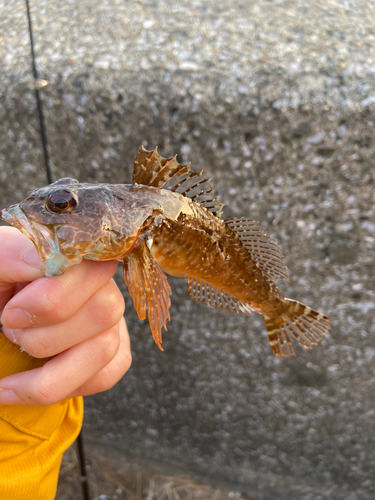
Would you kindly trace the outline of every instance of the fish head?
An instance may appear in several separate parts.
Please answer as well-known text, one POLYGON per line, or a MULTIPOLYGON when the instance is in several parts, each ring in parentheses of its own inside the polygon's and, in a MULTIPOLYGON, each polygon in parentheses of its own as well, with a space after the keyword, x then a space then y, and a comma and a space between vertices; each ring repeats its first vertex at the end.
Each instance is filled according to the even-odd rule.
POLYGON ((46 276, 51 276, 63 273, 69 267, 80 262, 84 258, 92 260, 120 260, 121 255, 134 243, 138 228, 131 224, 127 226, 121 219, 121 214, 126 213, 129 219, 129 213, 126 209, 128 204, 132 201, 126 194, 127 185, 122 185, 122 193, 126 196, 117 196, 109 184, 85 184, 71 178, 63 178, 48 186, 33 190, 25 200, 1 211, 0 216, 6 221, 18 229, 33 242, 45 267, 46 276))

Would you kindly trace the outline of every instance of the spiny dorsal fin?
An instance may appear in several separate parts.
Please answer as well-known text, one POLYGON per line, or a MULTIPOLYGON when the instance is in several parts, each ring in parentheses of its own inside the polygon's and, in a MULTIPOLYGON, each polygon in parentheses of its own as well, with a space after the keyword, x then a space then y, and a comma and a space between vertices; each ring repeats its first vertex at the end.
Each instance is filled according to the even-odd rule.
POLYGON ((141 184, 154 187, 163 188, 167 181, 175 175, 182 176, 190 171, 190 165, 181 165, 177 162, 176 157, 167 159, 160 156, 156 148, 152 151, 147 151, 142 145, 135 160, 133 176, 133 183, 141 184))
POLYGON ((129 256, 124 259, 123 273, 125 282, 127 286, 140 319, 143 320, 146 316, 146 309, 152 335, 160 350, 163 350, 161 346, 162 340, 161 328, 167 330, 166 325, 166 320, 170 318, 169 312, 171 288, 168 283, 165 275, 157 263, 144 242, 140 242, 140 244, 136 244, 134 249, 129 256))
POLYGON ((279 279, 288 280, 288 273, 284 258, 275 240, 270 237, 265 231, 265 229, 259 226, 259 222, 249 220, 245 218, 233 218, 225 221, 226 223, 236 234, 258 265, 273 282, 279 279))
POLYGON ((256 313, 262 314, 260 310, 244 302, 237 299, 231 295, 204 281, 194 278, 188 278, 188 288, 191 298, 196 301, 204 304, 209 307, 232 312, 241 313, 249 315, 256 313))
POLYGON ((133 176, 133 183, 172 190, 190 198, 195 202, 199 204, 219 218, 221 215, 223 206, 219 201, 210 185, 210 179, 205 179, 201 172, 197 173, 190 170, 190 164, 184 165, 179 164, 176 158, 177 156, 167 159, 160 156, 156 148, 152 151, 148 151, 142 146, 135 160, 133 176))

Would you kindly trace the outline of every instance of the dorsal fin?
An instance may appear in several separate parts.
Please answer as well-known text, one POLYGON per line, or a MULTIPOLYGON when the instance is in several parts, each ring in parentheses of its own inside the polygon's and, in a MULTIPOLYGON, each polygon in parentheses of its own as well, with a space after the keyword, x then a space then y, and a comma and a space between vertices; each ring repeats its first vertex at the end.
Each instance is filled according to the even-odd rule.
POLYGON ((261 311, 247 303, 240 300, 210 284, 202 280, 194 278, 188 278, 188 288, 191 298, 198 302, 203 303, 209 307, 227 311, 241 313, 249 315, 256 313, 261 313, 261 311))
POLYGON ((245 218, 234 218, 224 221, 236 234, 258 265, 273 282, 279 279, 288 280, 288 273, 284 258, 275 240, 266 233, 264 228, 259 226, 259 222, 250 220, 245 218))
POLYGON ((198 173, 191 171, 190 164, 184 165, 179 164, 176 158, 177 156, 167 159, 162 157, 158 152, 156 147, 153 151, 148 151, 142 146, 136 157, 135 162, 133 176, 133 183, 141 184, 159 188, 169 189, 190 198, 195 202, 204 207, 214 215, 220 218, 223 206, 219 201, 210 185, 210 179, 205 179, 202 174, 202 171, 198 173))

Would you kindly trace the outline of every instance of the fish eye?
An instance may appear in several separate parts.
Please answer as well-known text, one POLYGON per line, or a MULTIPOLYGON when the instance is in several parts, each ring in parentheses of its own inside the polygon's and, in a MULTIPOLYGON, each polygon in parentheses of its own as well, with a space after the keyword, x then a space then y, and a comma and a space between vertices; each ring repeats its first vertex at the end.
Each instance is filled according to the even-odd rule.
POLYGON ((58 190, 47 197, 45 205, 47 209, 51 212, 56 213, 66 213, 72 211, 76 207, 77 203, 77 198, 74 193, 68 190, 58 190))

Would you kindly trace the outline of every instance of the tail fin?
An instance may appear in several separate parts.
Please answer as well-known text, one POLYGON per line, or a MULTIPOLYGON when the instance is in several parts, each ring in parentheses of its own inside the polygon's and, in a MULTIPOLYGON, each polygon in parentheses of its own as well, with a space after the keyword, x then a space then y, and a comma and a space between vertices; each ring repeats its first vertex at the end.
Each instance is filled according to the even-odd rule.
POLYGON ((281 357, 294 356, 295 354, 292 343, 290 339, 291 334, 305 349, 310 349, 324 338, 330 329, 329 318, 296 301, 289 299, 285 299, 286 303, 286 309, 284 313, 278 317, 272 318, 265 316, 266 327, 268 332, 270 344, 273 351, 276 355, 281 357))

